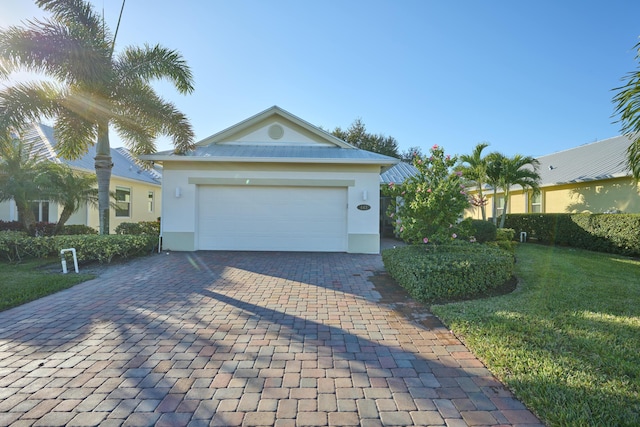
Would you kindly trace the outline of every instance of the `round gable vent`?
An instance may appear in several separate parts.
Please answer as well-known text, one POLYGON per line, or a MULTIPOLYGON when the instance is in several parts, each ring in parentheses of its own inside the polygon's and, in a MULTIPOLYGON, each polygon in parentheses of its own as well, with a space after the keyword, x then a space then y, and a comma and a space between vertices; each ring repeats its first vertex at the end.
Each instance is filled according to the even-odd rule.
POLYGON ((282 126, 278 124, 272 124, 268 129, 268 133, 269 137, 275 140, 282 138, 284 134, 284 130, 282 126))

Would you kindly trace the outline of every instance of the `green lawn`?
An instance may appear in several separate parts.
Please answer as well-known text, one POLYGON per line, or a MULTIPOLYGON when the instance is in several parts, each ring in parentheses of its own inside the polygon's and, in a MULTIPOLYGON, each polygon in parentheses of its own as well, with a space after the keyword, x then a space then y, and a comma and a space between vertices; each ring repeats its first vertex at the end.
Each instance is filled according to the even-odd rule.
POLYGON ((549 426, 639 426, 640 419, 640 261, 611 255, 573 249, 526 244, 518 246, 516 272, 520 282, 518 289, 512 294, 487 299, 433 306, 432 309, 513 392, 549 426))
MULTIPOLYGON (((93 278, 92 274, 78 274, 71 272, 66 275, 46 267, 55 262, 51 260, 36 260, 15 264, 10 264, 6 262, 0 262, 0 311, 8 309, 73 286, 74 285, 93 278)), ((70 269, 73 271, 73 264, 70 269)))

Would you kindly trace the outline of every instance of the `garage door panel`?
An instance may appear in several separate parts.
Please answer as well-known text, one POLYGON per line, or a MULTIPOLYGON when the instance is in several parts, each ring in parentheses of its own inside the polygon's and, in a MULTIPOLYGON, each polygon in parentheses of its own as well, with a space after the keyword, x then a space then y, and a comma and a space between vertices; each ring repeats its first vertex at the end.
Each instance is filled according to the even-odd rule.
POLYGON ((346 251, 346 204, 347 192, 346 188, 298 187, 245 187, 203 186, 199 189, 199 248, 217 250, 280 250, 303 251, 346 251))

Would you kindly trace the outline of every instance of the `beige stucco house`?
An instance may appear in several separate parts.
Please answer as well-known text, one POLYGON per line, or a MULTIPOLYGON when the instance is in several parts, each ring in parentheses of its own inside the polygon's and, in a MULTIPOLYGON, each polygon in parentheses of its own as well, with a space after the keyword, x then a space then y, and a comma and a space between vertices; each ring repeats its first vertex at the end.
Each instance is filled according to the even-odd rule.
MULTIPOLYGON (((518 186, 511 190, 509 202, 507 206, 508 213, 602 213, 611 212, 640 213, 640 187, 634 181, 626 164, 626 151, 631 142, 627 136, 618 136, 536 158, 540 162, 539 171, 541 178, 540 186, 541 192, 534 196, 531 191, 524 191, 518 186)), ((494 201, 493 189, 487 188, 483 191, 488 200, 486 208, 488 217, 493 216, 494 208, 498 216, 502 214, 504 203, 502 191, 498 191, 494 201)), ((467 216, 481 218, 480 207, 468 209, 467 216)))
POLYGON ((397 163, 397 159, 358 149, 282 109, 275 106, 200 141, 194 150, 183 155, 165 152, 142 157, 163 165, 162 245, 164 250, 183 250, 321 251, 328 252, 379 253, 379 182, 381 169, 397 163))
MULTIPOLYGON (((110 212, 110 221, 111 233, 123 222, 156 221, 160 215, 161 197, 161 174, 154 170, 146 170, 138 166, 126 149, 119 148, 111 150, 113 165, 110 192, 115 195, 114 206, 110 212)), ((33 124, 24 131, 21 137, 27 144, 32 144, 33 150, 49 161, 64 162, 77 171, 95 174, 94 166, 95 148, 91 148, 88 153, 78 160, 66 160, 59 157, 55 151, 56 143, 53 128, 42 124, 33 124)), ((34 202, 33 207, 36 220, 56 223, 63 208, 54 203, 47 200, 34 202)), ((90 205, 84 205, 65 223, 70 225, 75 224, 86 225, 99 230, 99 220, 97 208, 90 205)), ((0 220, 9 221, 15 221, 19 219, 14 201, 0 202, 0 220)))

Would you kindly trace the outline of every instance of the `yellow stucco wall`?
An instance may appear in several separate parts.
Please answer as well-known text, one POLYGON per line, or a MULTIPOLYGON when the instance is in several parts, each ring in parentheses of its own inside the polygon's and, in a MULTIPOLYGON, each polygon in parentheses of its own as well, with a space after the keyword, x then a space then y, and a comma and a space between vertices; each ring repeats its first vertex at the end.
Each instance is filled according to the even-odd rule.
MULTIPOLYGON (((609 211, 618 210, 624 213, 640 213, 640 185, 633 182, 632 178, 617 178, 605 180, 543 187, 541 191, 542 213, 601 213, 609 211)), ((518 190, 511 193, 508 209, 508 213, 531 213, 531 202, 522 191, 518 190)), ((476 219, 482 219, 480 208, 472 207, 465 212, 465 217, 470 217, 476 219)), ((488 218, 492 217, 493 201, 493 194, 486 194, 488 201, 486 208, 488 218)), ((502 193, 498 193, 499 198, 502 193)))
MULTIPOLYGON (((155 221, 160 217, 162 196, 160 185, 154 185, 136 181, 127 180, 117 177, 111 177, 110 192, 115 192, 117 187, 122 187, 130 189, 131 193, 131 217, 116 217, 114 208, 110 208, 110 230, 112 234, 118 225, 124 222, 155 221), (148 203, 148 191, 154 191, 154 203, 153 210, 149 212, 148 203)), ((86 218, 86 224, 98 230, 99 228, 99 218, 97 208, 90 206, 86 211, 82 210, 72 217, 73 222, 69 221, 68 224, 79 223, 84 223, 83 219, 86 218)))

